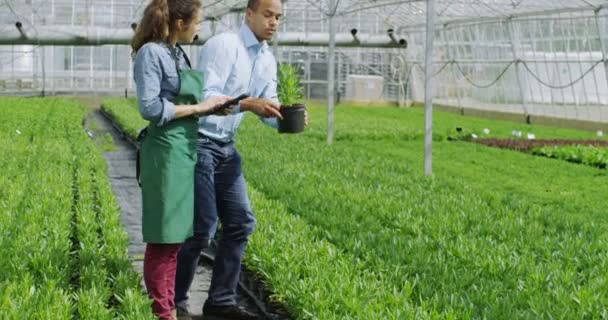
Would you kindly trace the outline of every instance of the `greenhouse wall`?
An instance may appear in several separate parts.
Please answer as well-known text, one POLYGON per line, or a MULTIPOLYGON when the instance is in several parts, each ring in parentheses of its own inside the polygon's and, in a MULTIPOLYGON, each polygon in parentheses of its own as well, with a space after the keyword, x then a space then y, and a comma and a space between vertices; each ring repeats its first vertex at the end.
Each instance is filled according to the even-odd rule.
MULTIPOLYGON (((574 10, 542 11, 506 17, 493 17, 473 19, 441 18, 436 28, 434 66, 434 95, 437 103, 449 106, 524 114, 535 114, 583 120, 608 121, 608 68, 606 57, 608 42, 608 9, 601 7, 595 10, 590 7, 574 10)), ((0 47, 0 94, 23 94, 97 92, 134 94, 130 50, 127 45, 87 46, 64 46, 13 45, 0 47)), ((387 9, 369 9, 349 12, 347 7, 340 7, 345 11, 336 17, 338 33, 348 33, 352 28, 367 34, 386 35, 387 29, 393 28, 398 36, 408 41, 407 49, 365 48, 336 48, 336 97, 341 100, 346 93, 348 75, 367 75, 384 77, 384 87, 379 101, 396 103, 405 106, 424 101, 424 48, 425 30, 423 24, 398 25, 400 19, 420 19, 419 5, 412 4, 408 15, 396 10, 386 17, 387 9)), ((0 10, 0 18, 9 24, 0 27, 0 31, 14 28, 16 19, 32 27, 57 26, 126 28, 141 17, 144 2, 100 0, 90 1, 42 1, 25 1, 9 1, 13 10, 0 10)), ((305 97, 311 99, 327 99, 327 47, 272 46, 278 61, 296 65, 300 70, 305 97)), ((320 13, 320 9, 307 2, 285 2, 285 15, 280 32, 328 32, 327 17, 320 13)), ((203 24, 201 34, 206 37, 218 32, 237 29, 242 21, 242 14, 228 10, 203 24)), ((200 46, 188 46, 193 61, 197 61, 200 46)))

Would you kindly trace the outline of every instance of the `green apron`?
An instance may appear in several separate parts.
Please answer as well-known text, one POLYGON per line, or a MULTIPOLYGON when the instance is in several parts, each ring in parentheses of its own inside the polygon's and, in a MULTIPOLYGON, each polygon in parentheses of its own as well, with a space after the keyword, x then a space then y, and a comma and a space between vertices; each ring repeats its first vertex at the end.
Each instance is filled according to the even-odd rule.
MULTIPOLYGON (((173 120, 161 127, 151 123, 145 130, 147 131, 141 142, 139 161, 140 171, 140 180, 142 191, 142 225, 143 241, 147 243, 182 243, 188 238, 192 236, 193 228, 195 167, 197 158, 196 146, 198 127, 198 118, 192 116, 173 120)), ((202 100, 203 76, 201 72, 194 70, 180 70, 176 54, 172 49, 172 55, 175 61, 180 80, 179 92, 174 101, 175 105, 182 104, 189 105, 198 103, 202 100)), ((186 54, 181 50, 188 64, 190 64, 186 54)))

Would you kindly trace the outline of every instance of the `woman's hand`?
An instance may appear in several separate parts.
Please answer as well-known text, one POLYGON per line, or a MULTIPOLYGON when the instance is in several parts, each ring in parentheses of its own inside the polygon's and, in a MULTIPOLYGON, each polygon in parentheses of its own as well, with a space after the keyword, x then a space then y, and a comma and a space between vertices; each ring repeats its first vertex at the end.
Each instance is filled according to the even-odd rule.
POLYGON ((225 108, 221 110, 218 110, 218 107, 224 103, 232 99, 231 97, 225 96, 213 96, 203 101, 196 105, 196 112, 198 116, 204 116, 212 114, 221 115, 225 115, 229 114, 232 109, 232 106, 225 108))

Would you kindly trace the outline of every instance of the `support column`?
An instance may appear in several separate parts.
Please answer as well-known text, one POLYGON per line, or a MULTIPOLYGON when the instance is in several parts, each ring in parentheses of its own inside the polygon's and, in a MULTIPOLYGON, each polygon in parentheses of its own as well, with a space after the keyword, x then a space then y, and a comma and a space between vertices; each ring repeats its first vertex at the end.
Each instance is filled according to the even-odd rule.
POLYGON ((528 105, 526 91, 525 79, 523 78, 524 72, 523 72, 518 48, 516 44, 519 38, 517 33, 513 24, 512 18, 508 18, 508 25, 509 35, 514 61, 515 59, 516 76, 520 92, 522 107, 526 121, 526 123, 530 124, 530 116, 528 110, 528 105))
POLYGON ((329 0, 328 2, 330 11, 329 20, 329 37, 328 60, 328 99, 327 126, 327 143, 332 145, 334 133, 333 125, 334 119, 333 111, 334 113, 335 91, 335 18, 335 0, 329 0))
POLYGON ((596 24, 598 31, 598 36, 600 41, 601 47, 602 56, 604 67, 606 78, 606 82, 608 87, 608 46, 607 42, 605 38, 606 34, 606 29, 608 25, 605 20, 603 24, 603 29, 599 17, 599 12, 606 8, 602 6, 595 10, 595 18, 596 24))
POLYGON ((424 174, 429 177, 432 173, 432 123, 433 81, 432 77, 433 71, 433 49, 435 25, 435 0, 427 0, 426 25, 426 34, 425 57, 425 101, 424 124, 425 129, 424 146, 424 174))

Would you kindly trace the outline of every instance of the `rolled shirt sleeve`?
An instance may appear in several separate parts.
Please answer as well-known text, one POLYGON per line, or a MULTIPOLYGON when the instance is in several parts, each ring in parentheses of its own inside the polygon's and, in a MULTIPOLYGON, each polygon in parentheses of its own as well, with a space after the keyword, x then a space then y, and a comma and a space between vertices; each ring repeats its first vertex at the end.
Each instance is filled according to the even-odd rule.
POLYGON ((272 76, 272 77, 263 91, 262 96, 262 97, 270 100, 280 105, 280 101, 278 100, 277 85, 277 73, 276 60, 272 59, 272 61, 269 72, 272 76))
MULTIPOLYGON (((280 105, 280 101, 278 100, 277 87, 277 73, 276 60, 273 58, 269 68, 269 71, 272 76, 271 80, 268 83, 262 92, 261 97, 270 100, 279 105, 280 105)), ((275 117, 271 118, 260 117, 260 120, 267 125, 275 129, 279 128, 278 127, 278 118, 275 117)))
POLYGON ((271 118, 260 117, 260 120, 265 124, 275 129, 279 128, 278 127, 278 118, 275 117, 271 118))
POLYGON ((161 82, 163 78, 163 72, 160 63, 160 58, 161 50, 153 44, 146 44, 137 53, 134 65, 134 77, 136 85, 138 105, 141 116, 145 119, 160 126, 164 125, 173 119, 175 114, 175 104, 167 99, 160 96, 161 88, 161 82))

